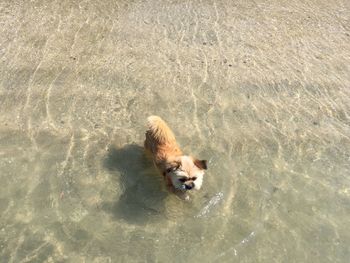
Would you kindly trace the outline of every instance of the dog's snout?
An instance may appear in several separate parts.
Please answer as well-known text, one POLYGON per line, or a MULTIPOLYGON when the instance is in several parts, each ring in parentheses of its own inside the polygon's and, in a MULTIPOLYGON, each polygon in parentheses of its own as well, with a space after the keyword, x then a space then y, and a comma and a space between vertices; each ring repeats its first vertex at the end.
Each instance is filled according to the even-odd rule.
POLYGON ((190 184, 186 184, 185 186, 187 190, 192 190, 190 189, 194 188, 194 184, 192 181, 190 184))

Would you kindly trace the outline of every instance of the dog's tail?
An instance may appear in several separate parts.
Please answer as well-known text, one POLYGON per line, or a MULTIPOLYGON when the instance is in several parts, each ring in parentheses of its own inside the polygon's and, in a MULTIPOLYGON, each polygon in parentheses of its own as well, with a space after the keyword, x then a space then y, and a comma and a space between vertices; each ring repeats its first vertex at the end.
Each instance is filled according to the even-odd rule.
POLYGON ((175 137, 173 133, 166 123, 160 117, 156 116, 151 116, 147 118, 148 125, 148 129, 147 133, 160 143, 172 142, 175 141, 175 137))

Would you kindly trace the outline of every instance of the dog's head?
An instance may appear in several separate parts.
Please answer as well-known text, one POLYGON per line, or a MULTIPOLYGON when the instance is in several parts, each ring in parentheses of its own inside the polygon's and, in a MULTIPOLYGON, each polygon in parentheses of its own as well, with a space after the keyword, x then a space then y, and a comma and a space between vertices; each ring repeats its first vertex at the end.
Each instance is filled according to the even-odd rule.
POLYGON ((170 162, 166 170, 166 174, 171 180, 174 187, 179 190, 189 190, 193 189, 198 190, 201 188, 203 180, 204 172, 207 168, 207 160, 199 160, 194 158, 190 156, 182 156, 171 162, 170 162))

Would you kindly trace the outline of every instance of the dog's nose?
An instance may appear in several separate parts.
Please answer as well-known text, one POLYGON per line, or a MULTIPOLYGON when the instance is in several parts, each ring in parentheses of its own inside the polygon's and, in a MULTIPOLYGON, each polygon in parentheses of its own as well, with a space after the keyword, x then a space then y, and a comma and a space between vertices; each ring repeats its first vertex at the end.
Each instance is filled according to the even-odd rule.
POLYGON ((191 190, 194 186, 194 183, 193 182, 189 184, 186 184, 185 186, 187 190, 191 190))

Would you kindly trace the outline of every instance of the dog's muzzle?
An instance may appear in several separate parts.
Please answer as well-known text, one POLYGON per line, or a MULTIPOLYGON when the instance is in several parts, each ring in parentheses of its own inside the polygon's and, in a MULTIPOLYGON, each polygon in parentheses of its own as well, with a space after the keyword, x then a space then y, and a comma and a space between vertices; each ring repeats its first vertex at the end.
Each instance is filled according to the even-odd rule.
POLYGON ((189 183, 191 184, 185 184, 185 188, 186 190, 190 190, 194 188, 194 186, 195 186, 193 182, 189 183))

